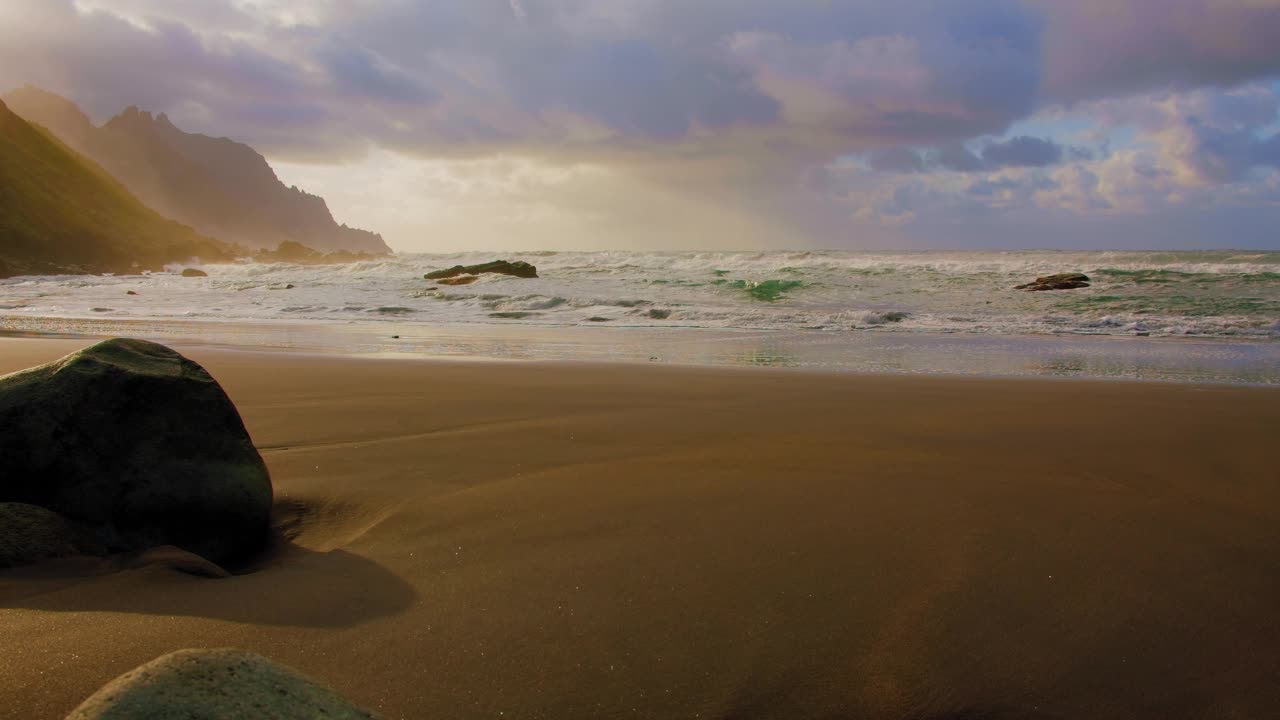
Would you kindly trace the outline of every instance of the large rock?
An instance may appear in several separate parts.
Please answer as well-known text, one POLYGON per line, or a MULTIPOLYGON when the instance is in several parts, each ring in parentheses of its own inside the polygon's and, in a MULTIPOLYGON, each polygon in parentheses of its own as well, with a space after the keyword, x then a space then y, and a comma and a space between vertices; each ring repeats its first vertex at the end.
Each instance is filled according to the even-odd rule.
POLYGON ((81 553, 80 531, 64 518, 51 510, 34 505, 7 502, 0 504, 0 568, 14 567, 81 553))
POLYGON ((1063 290, 1090 287, 1090 278, 1086 275, 1079 273, 1060 273, 1054 275, 1038 277, 1034 282, 1016 286, 1015 289, 1034 291, 1063 290))
POLYGON ((523 278, 538 278, 536 267, 526 262, 520 261, 511 262, 502 260, 482 264, 467 266, 458 265, 448 269, 431 272, 424 275, 425 279, 436 280, 455 277, 462 275, 477 275, 487 273, 494 273, 523 278))
POLYGON ((291 669, 254 654, 234 649, 193 650, 189 649, 168 654, 135 669, 108 683, 68 715, 66 720, 216 720, 269 718, 273 720, 369 720, 378 717, 354 706, 332 690, 291 669))
POLYGON ((21 502, 48 508, 90 529, 108 552, 129 551, 173 544, 222 565, 238 563, 260 549, 267 539, 272 490, 269 475, 236 410, 217 382, 198 364, 161 345, 139 340, 115 339, 100 343, 51 363, 0 378, 0 502, 21 502))
POLYGON ((181 276, 186 278, 199 277, 206 277, 209 275, 204 271, 193 268, 186 268, 181 272, 181 276))

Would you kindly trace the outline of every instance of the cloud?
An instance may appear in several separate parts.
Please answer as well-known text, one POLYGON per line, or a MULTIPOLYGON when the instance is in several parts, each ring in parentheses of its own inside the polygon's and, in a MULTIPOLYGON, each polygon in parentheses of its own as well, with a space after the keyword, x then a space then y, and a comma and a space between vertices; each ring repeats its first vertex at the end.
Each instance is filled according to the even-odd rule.
POLYGON ((1277 122, 1280 118, 1280 96, 1274 86, 1254 84, 1225 90, 1200 90, 1178 93, 1159 93, 1089 104, 1082 108, 1106 127, 1132 127, 1147 146, 1146 155, 1185 185, 1204 187, 1247 181, 1259 172, 1267 173, 1279 167, 1276 149, 1279 145, 1277 122))
POLYGON ((967 173, 978 172, 989 172, 1003 168, 1018 167, 1044 167, 1058 164, 1066 160, 1089 160, 1095 154, 1088 148, 1063 145, 1050 139, 1022 135, 1003 140, 987 139, 978 144, 979 149, 975 151, 962 142, 951 142, 920 150, 903 146, 875 149, 866 154, 867 165, 873 170, 883 172, 897 172, 950 171, 967 173))
POLYGON ((314 54, 332 84, 334 92, 343 97, 382 101, 393 104, 412 105, 431 105, 435 99, 435 94, 421 82, 402 70, 391 65, 371 51, 358 46, 350 46, 332 41, 314 54))
POLYGON ((917 172, 925 170, 925 159, 917 152, 910 148, 899 146, 895 147, 873 150, 868 155, 868 163, 872 170, 894 172, 917 172))
MULTIPOLYGON (((562 224, 548 239, 576 222, 596 236, 635 234, 620 225, 663 215, 670 236, 706 243, 717 221, 750 244, 898 241, 911 234, 955 222, 1039 214, 1055 223, 1175 208, 1271 207, 1280 153, 1275 114, 1280 66, 1280 13, 1272 0, 972 0, 437 0, 433 2, 258 0, 8 0, 0 5, 0 90, 31 82, 70 96, 99 121, 131 104, 167 114, 184 129, 234 137, 295 168, 320 164, 303 174, 326 188, 332 206, 365 217, 398 215, 400 206, 441 187, 402 163, 440 168, 458 183, 484 189, 493 214, 525 204, 499 192, 494 173, 519 186, 530 163, 550 178, 569 167, 599 170, 565 186, 535 182, 525 193, 562 224), (347 170, 391 166, 415 190, 389 195, 375 212, 375 199, 340 182, 347 170), (573 209, 555 213, 542 204, 553 199, 573 209), (485 165, 495 158, 520 158, 518 163, 485 165)), ((424 214, 415 232, 406 218, 391 242, 406 246, 431 233, 424 214)), ((476 215, 482 203, 457 201, 476 215)))
POLYGON ((1061 161, 1064 155, 1063 146, 1051 140, 1024 136, 1019 136, 1003 141, 992 141, 985 145, 982 152, 982 158, 987 166, 1002 167, 1041 167, 1056 164, 1061 161))
POLYGON ((1208 86, 1228 86, 1280 74, 1280 8, 1270 0, 1073 0, 1069 2, 1041 0, 1035 3, 1046 16, 1043 50, 1045 72, 1043 81, 1045 96, 1059 102, 1071 102, 1160 90, 1185 90, 1208 86))
POLYGON ((238 121, 226 130, 258 144, 279 142, 275 129, 254 123, 242 105, 260 103, 280 110, 296 103, 312 118, 322 106, 331 131, 307 122, 279 152, 343 156, 372 142, 424 154, 523 150, 591 153, 635 142, 654 150, 741 130, 742 143, 785 142, 829 155, 896 145, 937 146, 1005 132, 1010 125, 1047 104, 1085 101, 1150 86, 1232 83, 1280 69, 1280 18, 1260 0, 1084 0, 1067 4, 1042 0, 907 0, 903 2, 804 0, 782 4, 769 0, 442 0, 430 3, 192 0, 9 0, 0 81, 40 83, 82 99, 96 117, 111 112, 126 100, 180 117, 181 107, 199 107, 210 122, 238 121))

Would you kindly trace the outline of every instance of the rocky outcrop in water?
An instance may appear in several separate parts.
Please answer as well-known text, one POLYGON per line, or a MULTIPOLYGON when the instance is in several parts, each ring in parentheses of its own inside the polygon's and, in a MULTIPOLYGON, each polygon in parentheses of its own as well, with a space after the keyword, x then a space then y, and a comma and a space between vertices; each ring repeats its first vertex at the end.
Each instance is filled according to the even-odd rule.
POLYGON ((220 386, 201 366, 164 346, 140 340, 116 339, 99 343, 46 365, 0 378, 0 502, 23 503, 45 508, 88 530, 106 552, 125 552, 172 544, 222 565, 240 563, 261 549, 267 540, 272 488, 268 472, 237 411, 220 386))
POLYGON ((187 268, 181 271, 181 276, 187 278, 206 277, 209 275, 205 271, 193 268, 187 268))
POLYGON ((380 256, 371 253, 340 250, 327 253, 319 252, 294 241, 284 241, 274 250, 264 250, 252 255, 255 261, 264 263, 277 262, 304 265, 323 265, 342 264, 376 259, 380 256))
POLYGON ((198 720, 269 718, 273 720, 376 720, 376 715, 358 708, 329 688, 289 668, 252 653, 234 649, 186 649, 165 655, 112 680, 70 713, 65 720, 139 720, 144 718, 198 720))
POLYGON ((538 278, 536 267, 526 262, 520 261, 511 262, 502 260, 482 264, 467 266, 458 265, 447 269, 427 273, 424 277, 430 280, 438 280, 457 277, 463 275, 477 275, 491 273, 507 275, 522 278, 538 278))
POLYGON ((1037 278, 1032 282, 1014 287, 1019 290, 1036 291, 1063 290, 1090 287, 1090 278, 1086 275, 1079 273, 1061 273, 1037 278))

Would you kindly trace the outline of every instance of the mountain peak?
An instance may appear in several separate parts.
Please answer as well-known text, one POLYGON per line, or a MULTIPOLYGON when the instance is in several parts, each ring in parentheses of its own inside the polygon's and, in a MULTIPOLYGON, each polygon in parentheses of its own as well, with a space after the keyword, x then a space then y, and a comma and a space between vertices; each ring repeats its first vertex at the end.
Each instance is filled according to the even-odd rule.
POLYGON ((342 250, 380 254, 391 252, 378 234, 338 226, 322 198, 282 184, 265 158, 249 146, 228 139, 183 132, 162 112, 153 115, 133 104, 97 129, 71 101, 30 86, 9 94, 25 103, 26 111, 14 105, 15 114, 46 127, 68 144, 100 164, 147 204, 204 234, 258 247, 275 247, 283 240, 294 240, 324 252, 342 250))
POLYGON ((26 120, 43 126, 73 147, 78 149, 82 148, 84 140, 94 129, 89 117, 72 101, 62 96, 30 84, 26 84, 4 96, 4 100, 11 111, 26 120))
POLYGON ((234 258, 242 249, 218 243, 149 209, 101 168, 41 128, 8 110, 8 104, 0 101, 0 185, 6 190, 0 194, 0 264, 6 275, 78 272, 131 272, 135 267, 157 269, 165 264, 195 256, 210 260, 234 258))
POLYGON ((153 118, 150 112, 140 110, 136 105, 130 105, 119 115, 112 120, 121 119, 126 121, 149 124, 153 122, 153 118))

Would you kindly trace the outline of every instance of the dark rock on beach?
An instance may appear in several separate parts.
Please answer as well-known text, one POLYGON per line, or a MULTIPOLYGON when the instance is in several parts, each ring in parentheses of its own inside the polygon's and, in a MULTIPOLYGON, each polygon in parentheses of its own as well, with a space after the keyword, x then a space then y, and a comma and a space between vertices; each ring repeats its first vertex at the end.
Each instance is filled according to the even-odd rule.
POLYGON ((269 474, 232 403, 214 379, 196 363, 163 346, 139 340, 113 338, 42 366, 0 378, 0 486, 0 502, 28 503, 51 510, 88 529, 108 553, 139 550, 172 544, 222 565, 240 563, 262 548, 267 540, 272 491, 269 474))
POLYGON ((3 502, 0 506, 0 568, 14 567, 82 553, 86 539, 83 532, 57 513, 42 507, 23 503, 3 502))
POLYGON ((234 649, 187 650, 170 653, 137 668, 109 682, 69 714, 66 720, 135 720, 143 718, 182 718, 188 720, 221 720, 225 718, 271 718, 275 720, 371 720, 378 716, 356 707, 331 689, 289 668, 252 653, 234 649))
POLYGON ((538 278, 536 267, 526 262, 520 261, 511 262, 502 260, 482 264, 467 266, 458 265, 448 269, 428 273, 423 277, 430 280, 437 280, 456 277, 462 275, 477 275, 487 273, 497 273, 522 278, 538 278))
POLYGON ((181 276, 184 277, 206 277, 209 275, 204 271, 193 268, 187 268, 182 271, 181 276))
POLYGON ((1032 291, 1064 290, 1090 287, 1090 278, 1086 275, 1079 273, 1060 273, 1054 275, 1038 277, 1032 282, 1017 286, 1014 289, 1032 291))

